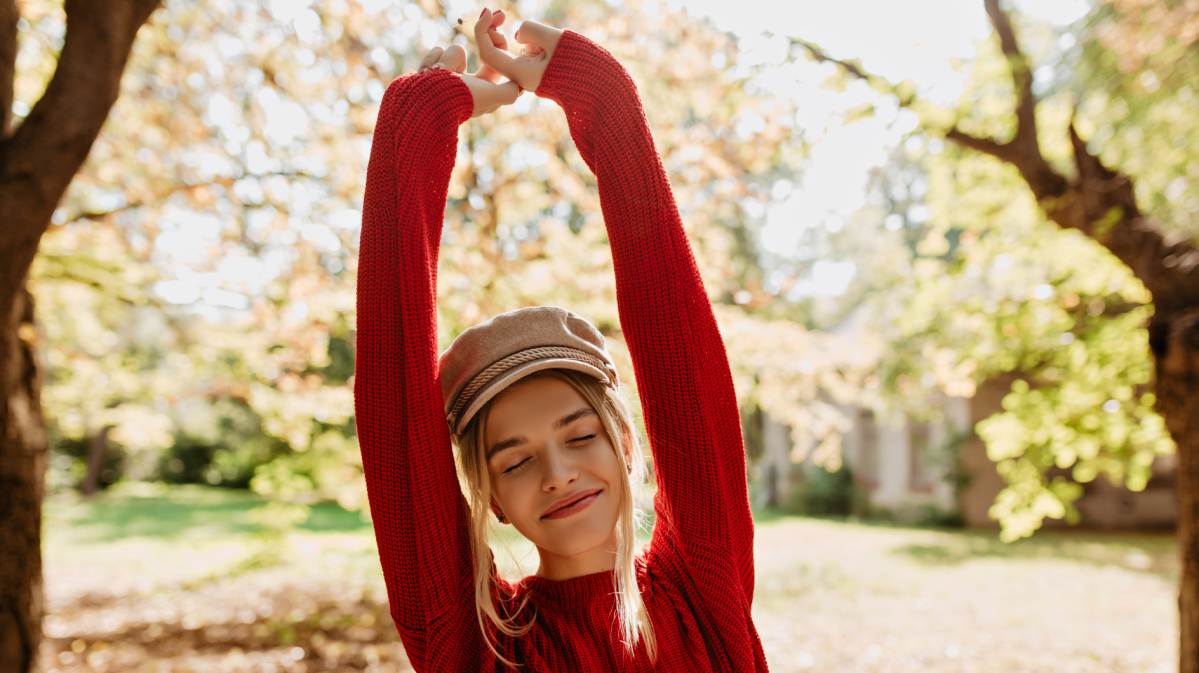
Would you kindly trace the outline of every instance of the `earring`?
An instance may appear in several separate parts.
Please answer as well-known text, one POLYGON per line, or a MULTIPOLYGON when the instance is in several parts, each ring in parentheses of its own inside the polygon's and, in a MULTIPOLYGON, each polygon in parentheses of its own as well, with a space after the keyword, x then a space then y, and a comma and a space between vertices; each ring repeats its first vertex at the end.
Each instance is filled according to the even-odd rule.
POLYGON ((500 511, 497 515, 497 520, 501 523, 507 523, 507 521, 505 515, 501 512, 500 511))
POLYGON ((633 470, 632 466, 630 465, 627 466, 627 471, 629 475, 631 475, 633 470))

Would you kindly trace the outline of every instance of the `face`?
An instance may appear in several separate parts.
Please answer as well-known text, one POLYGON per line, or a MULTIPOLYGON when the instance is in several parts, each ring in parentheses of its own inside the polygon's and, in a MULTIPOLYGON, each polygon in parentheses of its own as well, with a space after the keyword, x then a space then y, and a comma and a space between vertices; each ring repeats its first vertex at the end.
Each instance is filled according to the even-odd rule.
POLYGON ((487 418, 483 448, 492 486, 493 504, 518 531, 543 551, 561 557, 574 557, 601 549, 611 538, 618 520, 622 480, 628 479, 598 414, 578 392, 566 382, 552 377, 535 377, 510 387, 494 400, 487 418))

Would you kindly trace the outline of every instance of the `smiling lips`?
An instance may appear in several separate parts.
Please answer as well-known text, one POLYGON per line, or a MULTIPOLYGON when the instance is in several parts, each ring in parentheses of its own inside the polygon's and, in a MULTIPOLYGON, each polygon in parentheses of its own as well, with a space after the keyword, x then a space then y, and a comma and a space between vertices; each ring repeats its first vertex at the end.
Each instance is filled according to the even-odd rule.
POLYGON ((542 515, 541 519, 557 519, 569 517, 585 509, 597 499, 603 489, 594 489, 568 498, 561 501, 550 508, 546 513, 542 515))

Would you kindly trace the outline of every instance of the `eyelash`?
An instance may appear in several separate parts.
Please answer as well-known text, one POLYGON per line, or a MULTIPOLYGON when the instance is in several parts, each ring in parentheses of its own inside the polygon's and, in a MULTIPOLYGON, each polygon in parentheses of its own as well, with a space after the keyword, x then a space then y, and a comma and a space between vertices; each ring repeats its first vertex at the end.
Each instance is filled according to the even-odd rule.
MULTIPOLYGON (((504 470, 502 474, 510 474, 525 464, 531 458, 526 458, 515 465, 514 465, 504 470)), ((568 440, 567 444, 593 439, 597 436, 594 434, 584 436, 568 440)))

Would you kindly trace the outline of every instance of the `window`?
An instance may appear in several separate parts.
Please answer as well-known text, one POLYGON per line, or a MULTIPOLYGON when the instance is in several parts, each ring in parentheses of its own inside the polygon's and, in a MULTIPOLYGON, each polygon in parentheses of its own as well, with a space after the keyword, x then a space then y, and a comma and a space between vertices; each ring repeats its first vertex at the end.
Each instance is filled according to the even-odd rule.
POLYGON ((930 423, 909 419, 909 457, 910 461, 909 476, 909 490, 919 492, 931 492, 936 481, 930 423))
POLYGON ((879 465, 878 446, 878 431, 874 411, 867 409, 859 409, 857 423, 857 462, 854 466, 858 481, 869 486, 877 485, 878 480, 879 465))

